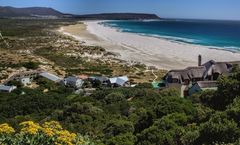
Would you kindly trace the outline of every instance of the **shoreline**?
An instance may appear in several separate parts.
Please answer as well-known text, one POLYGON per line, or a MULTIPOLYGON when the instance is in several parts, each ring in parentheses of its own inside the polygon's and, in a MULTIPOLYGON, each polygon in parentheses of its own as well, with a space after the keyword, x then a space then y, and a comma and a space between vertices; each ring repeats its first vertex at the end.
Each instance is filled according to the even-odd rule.
POLYGON ((209 60, 222 61, 240 61, 240 53, 234 52, 229 51, 224 49, 219 49, 179 42, 149 36, 145 36, 132 33, 125 32, 121 32, 114 28, 108 27, 98 24, 98 23, 103 21, 83 21, 83 23, 74 25, 61 27, 60 32, 66 35, 73 37, 78 40, 85 43, 83 45, 91 45, 100 46, 104 48, 108 51, 119 55, 119 59, 124 60, 128 62, 139 62, 144 64, 148 66, 154 66, 160 69, 164 69, 168 70, 173 69, 182 69, 189 66, 197 66, 198 55, 201 54, 203 58, 203 63, 209 60))
MULTIPOLYGON (((175 43, 192 45, 203 47, 210 49, 222 50, 225 51, 235 53, 240 53, 240 50, 233 50, 235 49, 231 50, 229 48, 231 47, 224 47, 208 45, 204 45, 191 43, 191 42, 191 39, 178 37, 170 36, 158 35, 146 34, 142 33, 126 32, 123 31, 119 28, 112 27, 110 26, 104 25, 102 26, 110 28, 118 32, 122 33, 126 33, 133 34, 146 37, 150 37, 159 39, 164 40, 175 43), (183 40, 189 40, 190 40, 189 42, 187 41, 186 42, 183 40), (180 41, 178 40, 182 40, 184 41, 180 41), (176 40, 173 39, 176 38, 176 40)), ((110 20, 105 20, 103 21, 98 21, 98 23, 106 22, 110 20)), ((238 47, 232 47, 235 48, 240 48, 238 47)), ((116 19, 115 21, 117 21, 116 19)))

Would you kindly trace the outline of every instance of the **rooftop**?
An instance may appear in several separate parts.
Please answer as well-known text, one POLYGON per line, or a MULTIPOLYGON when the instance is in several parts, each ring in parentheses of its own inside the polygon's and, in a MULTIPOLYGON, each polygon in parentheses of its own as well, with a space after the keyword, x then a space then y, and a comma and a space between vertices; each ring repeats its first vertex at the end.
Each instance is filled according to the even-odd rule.
POLYGON ((52 81, 57 82, 61 80, 61 78, 53 74, 51 74, 47 72, 42 72, 44 73, 40 73, 39 75, 48 79, 52 81))
POLYGON ((217 81, 200 81, 196 83, 200 88, 213 88, 218 87, 218 85, 217 81))
POLYGON ((77 82, 78 80, 82 80, 80 78, 73 76, 67 76, 69 77, 65 78, 66 81, 73 82, 77 82))
POLYGON ((129 80, 127 76, 123 76, 121 77, 117 77, 111 78, 109 79, 112 84, 117 84, 123 86, 121 85, 125 85, 123 84, 129 81, 129 80))
POLYGON ((4 91, 8 91, 12 90, 15 86, 10 86, 0 85, 0 90, 4 91))

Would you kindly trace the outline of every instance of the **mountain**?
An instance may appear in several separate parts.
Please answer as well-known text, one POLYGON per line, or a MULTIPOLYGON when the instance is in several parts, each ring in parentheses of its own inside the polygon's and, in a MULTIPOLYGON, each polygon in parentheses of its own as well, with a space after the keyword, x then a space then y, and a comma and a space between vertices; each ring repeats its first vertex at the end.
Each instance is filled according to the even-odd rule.
POLYGON ((21 8, 9 7, 11 6, 4 7, 0 6, 0 17, 5 18, 10 18, 8 17, 15 18, 40 18, 74 18, 84 20, 128 20, 151 19, 160 19, 157 15, 153 14, 133 13, 111 13, 95 14, 83 15, 79 15, 65 14, 60 12, 56 10, 51 8, 41 7, 35 7, 21 8))
POLYGON ((133 20, 146 19, 150 20, 148 19, 160 19, 157 15, 153 14, 134 13, 104 13, 102 14, 97 14, 81 15, 76 15, 74 16, 75 18, 91 20, 133 20))
POLYGON ((58 11, 51 8, 39 7, 34 7, 22 8, 6 7, 1 7, 0 5, 0 17, 63 17, 66 15, 58 11))

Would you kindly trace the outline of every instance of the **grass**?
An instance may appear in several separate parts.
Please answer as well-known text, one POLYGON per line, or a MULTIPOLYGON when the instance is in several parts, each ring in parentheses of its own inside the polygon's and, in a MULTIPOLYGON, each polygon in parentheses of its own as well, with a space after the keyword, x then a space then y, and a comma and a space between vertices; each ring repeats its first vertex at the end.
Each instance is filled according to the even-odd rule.
POLYGON ((67 69, 74 67, 76 67, 80 66, 81 63, 83 63, 83 59, 81 58, 79 58, 69 57, 60 52, 54 51, 53 48, 49 47, 50 48, 45 48, 37 49, 34 53, 45 58, 49 59, 49 60, 54 62, 57 65, 63 67, 67 69))

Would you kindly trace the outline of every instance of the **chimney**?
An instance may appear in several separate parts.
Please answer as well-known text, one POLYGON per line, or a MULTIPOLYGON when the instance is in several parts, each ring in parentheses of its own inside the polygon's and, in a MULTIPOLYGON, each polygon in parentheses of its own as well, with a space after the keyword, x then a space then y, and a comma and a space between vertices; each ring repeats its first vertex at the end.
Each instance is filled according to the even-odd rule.
POLYGON ((198 66, 201 66, 202 64, 202 56, 200 54, 198 57, 198 66))

